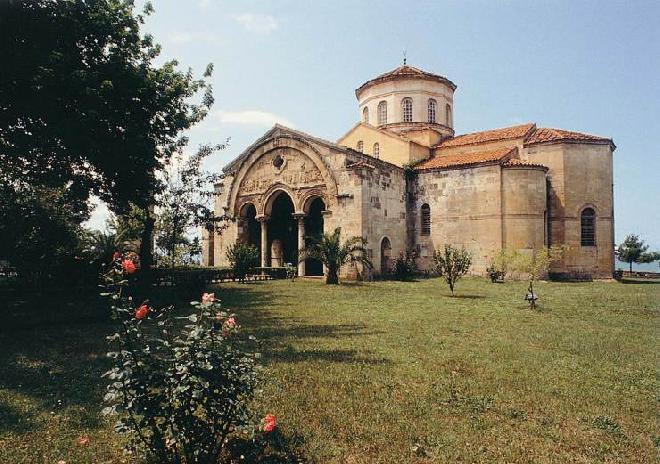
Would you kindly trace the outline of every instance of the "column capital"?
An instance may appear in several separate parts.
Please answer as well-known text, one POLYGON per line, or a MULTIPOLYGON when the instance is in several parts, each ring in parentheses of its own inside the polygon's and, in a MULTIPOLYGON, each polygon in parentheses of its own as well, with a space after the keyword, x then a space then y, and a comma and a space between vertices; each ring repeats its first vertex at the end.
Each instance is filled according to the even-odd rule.
POLYGON ((269 220, 269 216, 264 214, 265 215, 261 215, 255 216, 255 220, 259 222, 266 222, 269 220))
POLYGON ((330 210, 325 210, 321 212, 323 216, 328 216, 332 215, 332 211, 330 210))
POLYGON ((298 220, 304 219, 307 215, 306 213, 294 213, 292 214, 293 218, 294 218, 298 220))

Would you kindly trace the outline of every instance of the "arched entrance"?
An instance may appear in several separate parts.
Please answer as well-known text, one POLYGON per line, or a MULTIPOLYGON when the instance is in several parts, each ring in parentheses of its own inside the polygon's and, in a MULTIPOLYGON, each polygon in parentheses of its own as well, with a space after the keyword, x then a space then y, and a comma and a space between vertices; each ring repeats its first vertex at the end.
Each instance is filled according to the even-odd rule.
MULTIPOLYGON (((311 201, 305 220, 305 233, 306 237, 311 237, 323 234, 324 230, 323 212, 326 208, 324 201, 319 196, 311 201)), ((319 260, 313 259, 307 259, 305 262, 305 275, 310 276, 323 276, 323 265, 319 260)), ((310 239, 305 239, 308 244, 310 239)))
POLYGON ((268 251, 270 255, 270 260, 268 264, 273 267, 280 267, 289 264, 296 266, 297 262, 298 248, 297 225, 296 221, 293 215, 295 209, 293 202, 287 193, 282 191, 277 193, 275 198, 272 203, 270 217, 268 224, 268 251))
POLYGON ((254 205, 248 202, 242 209, 240 215, 241 220, 240 227, 241 225, 240 241, 254 246, 261 250, 260 231, 260 226, 256 218, 257 211, 254 205))
POLYGON ((381 275, 385 275, 390 271, 391 267, 391 245, 390 240, 386 237, 384 237, 381 242, 380 256, 381 262, 380 269, 381 275))

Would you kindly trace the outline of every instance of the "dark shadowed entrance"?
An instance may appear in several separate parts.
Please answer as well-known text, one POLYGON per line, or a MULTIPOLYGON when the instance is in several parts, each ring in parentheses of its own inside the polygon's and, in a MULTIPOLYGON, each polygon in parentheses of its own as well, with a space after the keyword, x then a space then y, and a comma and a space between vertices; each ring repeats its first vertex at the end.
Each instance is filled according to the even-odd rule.
MULTIPOLYGON (((325 209, 325 204, 321 198, 315 198, 311 203, 305 221, 305 234, 307 237, 320 235, 324 232, 323 214, 322 214, 325 209)), ((305 262, 305 275, 312 276, 323 276, 323 267, 321 261, 314 259, 307 259, 305 262)), ((307 244, 310 240, 306 240, 307 244)))
POLYGON ((276 267, 280 267, 289 263, 295 267, 297 264, 297 252, 298 248, 297 225, 295 218, 293 217, 294 209, 293 203, 289 195, 284 192, 280 192, 274 200, 272 205, 270 218, 268 222, 268 240, 270 259, 270 266, 276 267))
POLYGON ((247 204, 241 212, 241 242, 253 245, 261 252, 260 229, 260 225, 256 219, 256 207, 252 204, 247 204))

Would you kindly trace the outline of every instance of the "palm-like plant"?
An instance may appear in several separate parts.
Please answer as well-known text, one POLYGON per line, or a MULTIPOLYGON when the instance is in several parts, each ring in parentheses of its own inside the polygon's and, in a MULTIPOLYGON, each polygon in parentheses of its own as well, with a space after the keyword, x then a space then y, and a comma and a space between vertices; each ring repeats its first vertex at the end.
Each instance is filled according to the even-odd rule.
POLYGON ((342 243, 341 238, 341 228, 337 227, 332 233, 308 237, 308 244, 299 251, 299 260, 312 259, 316 259, 322 262, 327 268, 326 284, 339 284, 339 272, 342 266, 348 263, 360 263, 371 269, 373 266, 371 262, 367 257, 366 242, 364 238, 356 236, 350 238, 342 243))

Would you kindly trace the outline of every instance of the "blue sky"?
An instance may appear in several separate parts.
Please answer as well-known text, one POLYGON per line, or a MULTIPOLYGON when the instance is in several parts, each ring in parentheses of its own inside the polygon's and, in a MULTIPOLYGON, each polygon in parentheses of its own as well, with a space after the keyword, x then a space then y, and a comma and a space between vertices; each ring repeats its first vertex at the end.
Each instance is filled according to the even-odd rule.
POLYGON ((216 103, 209 118, 190 133, 192 145, 231 138, 230 147, 211 160, 210 167, 219 169, 277 122, 335 141, 359 119, 354 91, 365 80, 400 65, 406 48, 409 64, 447 77, 458 85, 455 96, 454 117, 457 134, 527 122, 612 137, 617 145, 615 156, 615 218, 617 243, 628 233, 638 233, 656 249, 660 249, 660 186, 653 177, 660 171, 660 152, 656 138, 660 133, 660 2, 656 1, 406 1, 281 1, 155 0, 155 12, 147 21, 146 28, 163 47, 163 59, 174 58, 200 75, 209 61, 215 65, 213 80, 216 103))

